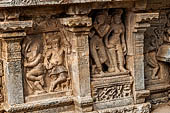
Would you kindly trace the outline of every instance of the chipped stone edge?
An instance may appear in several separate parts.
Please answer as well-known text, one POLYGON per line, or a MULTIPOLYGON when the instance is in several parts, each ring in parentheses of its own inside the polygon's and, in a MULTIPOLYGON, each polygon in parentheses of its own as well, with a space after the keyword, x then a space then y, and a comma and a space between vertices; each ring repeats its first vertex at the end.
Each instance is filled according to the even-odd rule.
POLYGON ((61 106, 69 105, 73 105, 73 97, 69 96, 65 97, 63 97, 55 99, 50 99, 38 101, 31 102, 27 103, 21 104, 10 106, 9 106, 6 104, 4 104, 4 110, 8 112, 26 112, 41 110, 45 109, 50 108, 61 106))
POLYGON ((151 105, 148 101, 147 103, 132 105, 119 107, 113 108, 111 108, 100 110, 89 112, 87 113, 113 113, 117 111, 118 111, 122 110, 120 111, 124 110, 122 111, 127 110, 133 110, 131 111, 137 110, 138 112, 136 113, 143 113, 144 110, 146 113, 149 113, 146 111, 150 111, 151 105))
POLYGON ((22 2, 20 2, 16 0, 9 0, 7 1, 5 0, 0 2, 0 7, 13 7, 24 6, 28 6, 43 5, 56 5, 69 4, 84 3, 100 2, 124 2, 131 1, 129 2, 133 1, 133 2, 137 0, 87 0, 89 1, 85 0, 70 0, 66 2, 63 0, 49 1, 51 2, 47 1, 40 1, 40 0, 33 2, 33 1, 28 3, 22 2))

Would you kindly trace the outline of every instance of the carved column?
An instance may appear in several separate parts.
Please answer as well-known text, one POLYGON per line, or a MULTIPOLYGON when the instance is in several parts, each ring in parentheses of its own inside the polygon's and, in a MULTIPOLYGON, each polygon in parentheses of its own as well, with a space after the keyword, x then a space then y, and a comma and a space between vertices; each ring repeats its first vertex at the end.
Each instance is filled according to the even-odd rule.
POLYGON ((73 93, 75 97, 74 99, 75 105, 76 113, 87 112, 92 110, 92 102, 90 84, 90 80, 89 61, 89 52, 88 35, 92 22, 91 18, 90 18, 86 16, 75 16, 73 17, 61 19, 61 22, 65 27, 69 33, 69 38, 71 38, 72 45, 71 64, 71 72, 73 84, 73 93))
POLYGON ((23 30, 27 27, 32 27, 32 21, 10 21, 8 22, 0 22, 0 28, 2 32, 0 33, 0 37, 2 45, 2 51, 1 51, 3 63, 4 77, 4 83, 5 103, 5 108, 3 109, 10 109, 13 105, 20 104, 24 103, 23 84, 22 70, 21 51, 21 46, 20 42, 26 35, 25 31, 23 30))
POLYGON ((129 60, 128 65, 129 63, 128 68, 131 69, 133 77, 134 77, 134 93, 135 103, 139 104, 145 102, 145 99, 148 95, 149 97, 149 90, 146 90, 145 86, 144 73, 144 33, 146 30, 146 28, 150 26, 150 24, 146 22, 142 22, 142 20, 150 19, 154 18, 158 18, 159 13, 137 13, 129 12, 128 15, 128 26, 130 26, 126 28, 128 32, 127 35, 127 37, 130 37, 127 39, 128 47, 128 62, 129 60), (134 45, 133 47, 130 45, 134 45))

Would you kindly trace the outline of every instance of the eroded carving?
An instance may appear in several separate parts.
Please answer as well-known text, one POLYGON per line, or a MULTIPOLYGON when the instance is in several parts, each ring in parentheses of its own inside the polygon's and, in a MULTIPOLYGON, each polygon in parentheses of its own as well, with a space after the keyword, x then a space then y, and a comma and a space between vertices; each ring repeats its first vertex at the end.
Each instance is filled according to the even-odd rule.
POLYGON ((124 85, 115 85, 110 87, 98 88, 94 89, 96 90, 95 93, 94 97, 95 101, 96 102, 107 101, 111 100, 124 98, 131 97, 131 91, 132 93, 131 86, 130 84, 126 84, 124 85))
POLYGON ((163 44, 159 47, 157 55, 157 57, 159 61, 168 62, 169 64, 170 60, 169 52, 170 46, 170 27, 169 23, 170 23, 169 21, 170 17, 170 13, 168 13, 167 16, 168 19, 166 23, 165 22, 165 27, 161 29, 162 33, 163 44))
POLYGON ((43 35, 32 35, 29 37, 25 38, 22 44, 22 53, 24 57, 24 63, 25 77, 27 85, 31 88, 31 91, 28 90, 29 94, 27 95, 34 93, 35 95, 39 94, 62 91, 68 91, 70 88, 71 81, 70 77, 68 73, 68 61, 67 57, 70 52, 71 46, 67 39, 65 37, 63 30, 60 30, 60 32, 53 32, 43 33, 43 35))
POLYGON ((108 53, 109 62, 110 62, 109 68, 108 71, 111 72, 117 72, 115 73, 122 72, 126 72, 126 69, 124 67, 124 54, 126 54, 126 50, 125 37, 124 32, 125 34, 125 29, 123 24, 121 20, 121 16, 123 12, 123 10, 119 9, 115 11, 112 15, 111 20, 112 18, 111 22, 111 26, 110 33, 109 31, 106 37, 105 36, 105 41, 106 49, 108 53))
POLYGON ((170 35, 169 28, 169 22, 168 17, 169 19, 169 14, 164 13, 166 12, 161 12, 160 15, 159 19, 152 20, 151 22, 150 22, 152 26, 146 30, 145 35, 144 42, 144 46, 145 64, 145 75, 146 79, 159 79, 161 77, 165 78, 161 74, 165 73, 164 71, 160 72, 161 69, 160 68, 162 64, 160 66, 160 61, 167 62, 168 62, 169 56, 168 51, 170 46, 169 45, 169 33, 170 35))
MULTIPOLYGON (((50 33, 46 34, 46 39, 50 38, 52 39, 51 41, 51 47, 48 48, 46 52, 44 63, 45 66, 48 72, 48 76, 52 79, 52 82, 51 82, 49 91, 52 92, 54 91, 57 85, 62 85, 62 83, 66 82, 68 78, 68 72, 65 65, 65 64, 69 65, 65 62, 65 55, 67 51, 66 51, 68 46, 69 47, 70 47, 69 43, 63 40, 63 37, 60 37, 62 36, 55 33, 50 33)), ((67 87, 69 86, 67 85, 66 85, 67 87)), ((46 45, 49 46, 50 46, 50 45, 46 45)))
POLYGON ((92 73, 95 74, 105 72, 113 72, 118 73, 123 72, 127 72, 127 71, 124 67, 125 63, 125 59, 124 56, 126 53, 126 48, 125 35, 124 37, 125 31, 124 25, 122 22, 122 18, 121 18, 123 11, 122 9, 116 9, 110 16, 107 11, 104 11, 97 13, 97 15, 93 24, 93 27, 90 34, 89 33, 90 41, 90 48, 92 59, 92 73), (110 26, 109 24, 110 22, 110 26), (93 62, 94 60, 94 64, 93 62))
POLYGON ((100 110, 97 112, 102 113, 150 113, 150 111, 151 105, 147 103, 145 104, 144 104, 137 106, 139 105, 133 106, 129 105, 131 106, 122 107, 118 107, 111 109, 100 110))
POLYGON ((144 69, 146 88, 149 90, 151 90, 151 96, 146 100, 149 101, 153 104, 167 102, 168 98, 169 78, 169 57, 170 59, 169 52, 170 45, 169 36, 170 35, 169 28, 169 15, 168 11, 161 11, 158 19, 154 19, 147 21, 149 22, 151 26, 148 28, 147 29, 144 36, 144 61, 145 65, 144 69), (160 95, 158 100, 157 94, 158 95, 160 95))
POLYGON ((156 56, 159 45, 158 43, 158 39, 156 34, 154 30, 155 29, 148 29, 145 33, 145 37, 144 41, 145 43, 144 47, 145 59, 145 66, 149 68, 146 68, 145 71, 146 75, 150 75, 149 74, 152 76, 145 76, 148 78, 154 79, 159 77, 157 75, 160 67, 157 60, 156 56), (152 70, 151 72, 149 71, 152 70))
POLYGON ((108 61, 107 55, 106 53, 105 46, 103 40, 106 35, 108 32, 110 28, 110 25, 106 23, 106 21, 108 14, 107 12, 99 12, 96 17, 95 19, 94 26, 94 31, 93 29, 90 35, 91 38, 90 43, 90 48, 92 57, 95 63, 92 67, 93 73, 98 73, 103 72, 103 68, 102 64, 104 64, 109 65, 107 61, 108 61))
POLYGON ((44 93, 46 92, 43 87, 44 85, 44 72, 43 59, 42 52, 43 52, 41 40, 39 40, 27 38, 27 39, 24 40, 23 45, 24 64, 25 71, 26 75, 26 80, 31 89, 33 90, 35 94, 44 93))

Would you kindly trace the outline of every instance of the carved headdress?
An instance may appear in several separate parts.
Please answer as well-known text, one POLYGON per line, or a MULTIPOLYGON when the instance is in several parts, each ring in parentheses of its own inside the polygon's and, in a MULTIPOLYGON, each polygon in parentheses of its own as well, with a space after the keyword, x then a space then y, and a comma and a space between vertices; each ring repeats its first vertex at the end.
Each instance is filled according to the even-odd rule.
POLYGON ((107 16, 108 16, 108 11, 104 10, 97 12, 96 17, 100 15, 107 16))
MULTIPOLYGON (((102 16, 105 18, 108 17, 108 11, 104 10, 101 11, 96 14, 95 22, 96 24, 98 17, 99 19, 101 15, 102 16)), ((105 20, 106 22, 106 19, 105 20)))
POLYGON ((114 15, 118 16, 121 16, 123 14, 123 10, 121 9, 116 9, 114 10, 116 11, 112 12, 112 16, 116 16, 114 15))

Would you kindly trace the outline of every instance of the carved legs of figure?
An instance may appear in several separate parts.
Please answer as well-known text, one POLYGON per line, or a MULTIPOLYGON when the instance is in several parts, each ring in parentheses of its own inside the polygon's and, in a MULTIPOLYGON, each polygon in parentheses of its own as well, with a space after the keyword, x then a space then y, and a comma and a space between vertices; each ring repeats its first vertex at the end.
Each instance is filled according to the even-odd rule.
MULTIPOLYGON (((54 91, 57 85, 67 81, 67 73, 61 73, 57 76, 59 77, 51 82, 49 91, 51 92, 55 92, 54 91)), ((55 76, 57 75, 53 75, 51 76, 55 76)))
MULTIPOLYGON (((36 91, 35 90, 35 94, 45 93, 46 92, 43 88, 42 86, 45 84, 42 85, 41 81, 35 81, 34 84, 36 87, 37 88, 40 90, 36 91)), ((44 83, 44 82, 43 81, 43 83, 44 83)))
POLYGON ((156 76, 159 70, 159 66, 158 62, 156 58, 156 52, 154 51, 150 51, 152 52, 147 53, 145 56, 147 63, 147 64, 153 68, 151 78, 152 76, 152 79, 158 78, 158 76, 156 76))
POLYGON ((108 50, 108 55, 110 63, 108 70, 110 72, 116 72, 116 73, 121 71, 118 69, 117 57, 116 53, 116 49, 115 48, 111 48, 109 49, 108 50))
POLYGON ((116 45, 118 58, 119 68, 121 72, 126 72, 127 71, 124 67, 124 54, 123 53, 121 44, 118 44, 116 45))
POLYGON ((27 80, 34 82, 33 85, 34 83, 34 87, 32 87, 33 89, 36 88, 40 91, 38 91, 34 92, 37 93, 43 93, 46 91, 43 89, 44 83, 44 79, 42 73, 43 75, 43 71, 40 70, 35 68, 36 69, 33 69, 27 72, 26 76, 27 80))
POLYGON ((157 65, 153 70, 152 75, 152 79, 158 78, 158 76, 156 76, 159 70, 159 65, 157 65))
POLYGON ((103 69, 102 64, 105 63, 107 60, 107 56, 104 44, 102 38, 98 37, 100 36, 95 35, 90 41, 90 51, 93 59, 95 63, 96 67, 91 67, 94 68, 95 68, 95 73, 102 73, 103 72, 102 67, 103 69))

